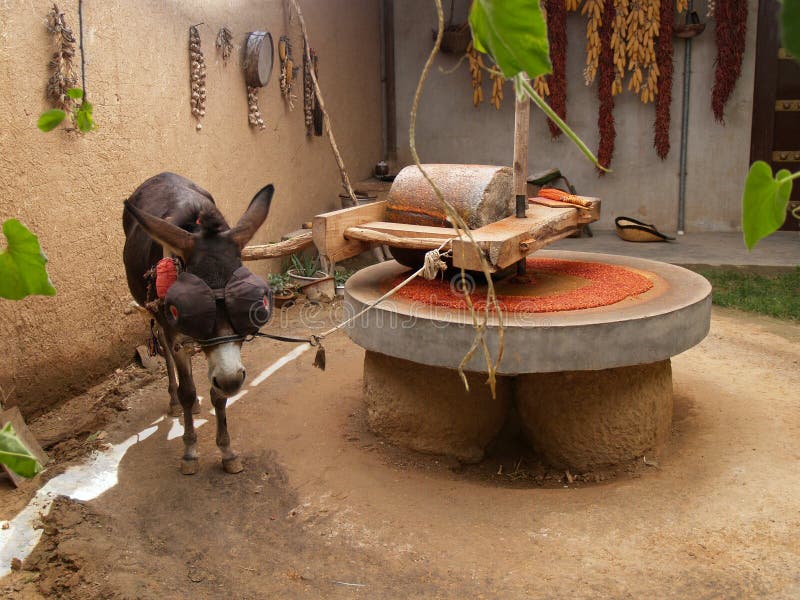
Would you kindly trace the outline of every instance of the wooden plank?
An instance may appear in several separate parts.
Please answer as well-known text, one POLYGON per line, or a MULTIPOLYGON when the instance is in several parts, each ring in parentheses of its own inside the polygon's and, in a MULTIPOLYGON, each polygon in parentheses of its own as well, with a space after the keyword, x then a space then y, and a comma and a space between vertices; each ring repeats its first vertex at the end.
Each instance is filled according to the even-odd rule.
MULTIPOLYGON (((529 250, 523 250, 521 243, 526 242, 528 248, 538 240, 543 242, 563 233, 569 234, 576 230, 579 224, 577 207, 552 208, 539 205, 532 205, 527 210, 525 219, 510 217, 473 231, 473 237, 486 256, 494 271, 502 269, 515 263, 525 256, 529 250)), ((479 255, 473 245, 467 240, 454 240, 452 244, 454 266, 471 270, 480 270, 481 266, 479 255)))
POLYGON ((578 217, 579 223, 584 224, 595 222, 600 219, 601 201, 599 198, 587 197, 581 197, 582 199, 588 201, 589 207, 581 207, 569 203, 538 197, 529 198, 529 203, 554 208, 562 208, 573 207, 578 210, 578 217))
MULTIPOLYGON (((0 426, 4 426, 10 422, 20 440, 23 444, 37 459, 43 467, 49 462, 49 458, 41 447, 33 434, 27 426, 22 415, 17 407, 13 407, 0 413, 0 426)), ((3 464, 3 469, 16 488, 27 479, 17 474, 3 464)))
POLYGON ((245 247, 242 251, 242 260, 245 261, 277 258, 289 255, 307 248, 313 244, 313 233, 309 229, 299 234, 286 240, 270 244, 250 246, 245 247))
POLYGON ((357 255, 371 247, 371 243, 355 239, 345 239, 344 232, 350 227, 355 227, 370 222, 383 220, 386 208, 386 202, 376 202, 349 208, 343 209, 316 216, 313 221, 313 241, 320 255, 332 262, 337 262, 357 255))
POLYGON ((442 240, 449 239, 455 237, 456 233, 453 228, 385 222, 383 221, 367 222, 359 226, 360 228, 367 229, 397 237, 410 238, 420 237, 429 238, 434 238, 442 240))
MULTIPOLYGON (((358 240, 363 242, 379 244, 397 248, 428 250, 439 248, 447 238, 433 238, 416 236, 412 237, 404 236, 397 236, 385 232, 363 227, 349 227, 344 234, 348 240, 358 240)), ((447 249, 450 244, 446 244, 442 249, 447 249)), ((455 233, 451 230, 450 238, 455 233)))

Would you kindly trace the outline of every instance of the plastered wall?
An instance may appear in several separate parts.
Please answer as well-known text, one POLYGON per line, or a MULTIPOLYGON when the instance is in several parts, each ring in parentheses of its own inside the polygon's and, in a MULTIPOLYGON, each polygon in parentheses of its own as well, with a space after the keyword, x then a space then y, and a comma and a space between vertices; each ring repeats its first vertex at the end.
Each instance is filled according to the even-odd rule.
MULTIPOLYGON (((59 294, 53 298, 31 298, 15 303, 0 300, 0 385, 11 404, 18 403, 28 415, 89 384, 96 377, 132 358, 134 346, 146 338, 143 319, 123 312, 130 301, 121 260, 123 241, 121 218, 123 200, 147 177, 167 169, 184 175, 211 191, 228 220, 235 222, 255 192, 270 181, 277 187, 269 219, 253 243, 276 240, 319 212, 338 208, 339 176, 326 138, 306 138, 301 98, 290 113, 279 94, 277 61, 270 84, 262 90, 260 104, 267 126, 263 132, 252 131, 248 126, 245 86, 238 59, 246 32, 266 28, 275 39, 289 30, 298 62, 303 48, 296 20, 288 24, 282 0, 148 0, 84 3, 87 96, 93 102, 98 129, 87 136, 58 130, 45 135, 36 129, 37 116, 48 107, 43 97, 52 45, 44 23, 51 2, 40 0, 0 0, 0 220, 16 216, 37 233, 49 259, 49 272, 59 294), (201 22, 202 45, 208 66, 207 112, 201 133, 196 131, 189 104, 188 26, 201 22), (226 24, 233 32, 236 46, 232 60, 225 68, 213 45, 219 28, 226 24)), ((379 5, 371 0, 301 0, 310 35, 320 57, 319 78, 342 153, 353 179, 366 177, 381 153, 381 119, 379 5)), ((77 33, 77 0, 59 0, 59 5, 77 33)), ((262 262, 249 265, 263 275, 270 266, 262 262)))
MULTIPOLYGON (((593 167, 567 138, 551 141, 544 116, 535 108, 532 113, 529 158, 529 174, 556 166, 569 176, 580 193, 603 198, 603 216, 598 228, 612 228, 614 216, 627 215, 654 223, 666 231, 675 231, 677 225, 684 41, 675 39, 671 133, 672 150, 664 162, 658 158, 653 147, 654 104, 644 105, 628 91, 616 98, 615 115, 617 138, 611 173, 599 179, 593 167)), ((705 18, 706 2, 695 2, 696 9, 708 25, 705 32, 694 40, 692 55, 686 215, 686 231, 729 231, 739 229, 741 188, 749 165, 757 2, 750 0, 747 43, 742 75, 727 106, 725 126, 715 123, 710 104, 716 48, 713 21, 705 18)), ((514 106, 511 84, 505 86, 506 98, 499 112, 486 103, 474 109, 467 61, 457 67, 458 57, 440 55, 426 83, 418 115, 417 146, 423 162, 512 164, 513 155, 514 106)), ((409 112, 420 72, 432 46, 431 31, 437 26, 433 0, 405 0, 395 3, 399 154, 401 161, 409 162, 408 139, 409 112)), ((596 84, 586 88, 583 78, 586 18, 571 12, 568 17, 568 81, 567 122, 595 152, 598 141, 596 84)), ((456 23, 465 21, 467 0, 456 0, 456 23)), ((491 88, 485 75, 484 94, 488 100, 491 88)))

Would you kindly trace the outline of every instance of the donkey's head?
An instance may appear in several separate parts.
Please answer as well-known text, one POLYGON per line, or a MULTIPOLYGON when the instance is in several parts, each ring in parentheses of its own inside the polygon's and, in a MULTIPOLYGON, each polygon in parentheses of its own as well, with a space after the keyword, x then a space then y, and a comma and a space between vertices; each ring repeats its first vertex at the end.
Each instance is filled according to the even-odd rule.
POLYGON ((272 309, 272 295, 266 282, 242 266, 241 251, 266 219, 275 187, 268 185, 257 193, 236 226, 230 227, 214 204, 208 202, 187 226, 191 231, 145 212, 126 202, 125 207, 153 240, 163 245, 165 256, 171 254, 182 258, 184 269, 166 294, 164 305, 166 322, 178 331, 198 341, 207 357, 209 382, 223 396, 228 397, 238 392, 245 380, 245 370, 241 361, 241 344, 246 336, 253 333, 268 320, 272 309))

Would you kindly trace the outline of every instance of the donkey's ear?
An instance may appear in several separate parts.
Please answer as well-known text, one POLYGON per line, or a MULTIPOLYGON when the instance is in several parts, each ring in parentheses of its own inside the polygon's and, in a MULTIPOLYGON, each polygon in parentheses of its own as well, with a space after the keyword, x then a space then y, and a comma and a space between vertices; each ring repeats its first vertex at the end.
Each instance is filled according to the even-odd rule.
POLYGON ((165 220, 141 210, 126 200, 124 204, 125 209, 139 224, 152 239, 185 258, 193 249, 195 240, 191 233, 165 220))
POLYGON ((237 244, 241 249, 247 244, 265 220, 268 214, 274 190, 274 186, 270 184, 261 189, 253 198, 249 206, 235 227, 229 231, 229 235, 237 244))

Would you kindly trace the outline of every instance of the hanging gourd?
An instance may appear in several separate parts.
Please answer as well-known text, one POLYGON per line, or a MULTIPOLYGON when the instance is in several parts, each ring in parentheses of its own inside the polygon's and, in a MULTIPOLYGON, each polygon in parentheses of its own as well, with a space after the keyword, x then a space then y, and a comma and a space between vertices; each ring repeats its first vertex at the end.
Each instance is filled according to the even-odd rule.
MULTIPOLYGON (((598 39, 600 43, 598 58, 598 82, 597 93, 599 101, 598 121, 599 137, 599 145, 597 155, 598 163, 607 169, 610 165, 614 150, 616 133, 613 113, 614 101, 613 86, 616 74, 613 50, 611 44, 615 14, 615 0, 604 0, 603 10, 605 19, 598 31, 598 39)), ((599 175, 603 175, 604 171, 598 169, 599 175)))
POLYGON ((670 151, 670 141, 669 134, 671 117, 670 115, 673 72, 673 42, 674 6, 671 0, 662 0, 660 11, 660 27, 656 49, 658 71, 659 73, 657 94, 655 99, 654 146, 659 157, 664 160, 670 151))
MULTIPOLYGON (((567 33, 566 26, 567 7, 564 0, 546 0, 544 7, 546 15, 548 37, 552 67, 552 73, 548 75, 544 83, 549 94, 549 104, 554 111, 561 119, 566 120, 567 81, 566 74, 567 33)), ((563 132, 557 125, 548 119, 548 125, 552 139, 558 137, 563 132)))
POLYGON ((712 91, 712 109, 717 121, 724 122, 724 108, 732 93, 736 83, 740 75, 745 48, 746 36, 746 26, 748 10, 747 3, 743 0, 716 0, 714 8, 714 15, 716 22, 716 37, 717 53, 714 80, 712 91))

